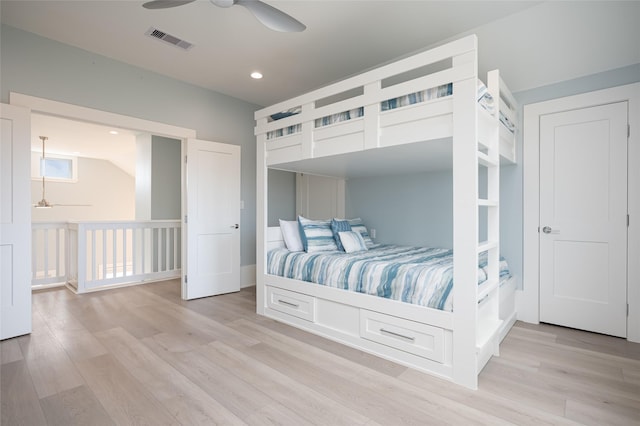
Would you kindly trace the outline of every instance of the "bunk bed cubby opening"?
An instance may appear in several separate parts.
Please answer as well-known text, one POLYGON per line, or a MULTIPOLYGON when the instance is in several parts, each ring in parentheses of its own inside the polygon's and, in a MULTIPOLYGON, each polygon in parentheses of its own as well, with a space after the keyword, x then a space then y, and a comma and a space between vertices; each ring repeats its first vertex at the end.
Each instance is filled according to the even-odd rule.
POLYGON ((496 70, 488 73, 486 85, 480 83, 477 74, 477 38, 469 36, 380 67, 256 112, 257 164, 257 312, 288 324, 475 389, 478 375, 491 356, 498 354, 499 343, 515 320, 512 279, 501 284, 499 262, 499 164, 515 162, 516 103, 496 70), (269 168, 345 179, 446 170, 452 172, 453 216, 453 309, 442 310, 267 273, 267 253, 272 249, 285 246, 280 228, 267 225, 268 172, 269 168), (478 286, 478 263, 482 255, 487 257, 486 281, 478 286))

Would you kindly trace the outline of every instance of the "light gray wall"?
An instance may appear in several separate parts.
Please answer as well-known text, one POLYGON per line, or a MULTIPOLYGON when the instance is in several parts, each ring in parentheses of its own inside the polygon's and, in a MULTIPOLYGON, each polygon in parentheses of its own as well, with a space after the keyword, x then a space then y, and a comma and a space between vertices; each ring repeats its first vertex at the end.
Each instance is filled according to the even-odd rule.
POLYGON ((458 39, 463 35, 476 34, 478 38, 479 64, 479 77, 485 81, 487 71, 497 69, 512 90, 522 91, 557 83, 633 65, 640 62, 640 49, 637 44, 640 39, 640 1, 544 1, 533 7, 454 36, 450 40, 458 39))
POLYGON ((451 172, 434 172, 417 174, 349 179, 346 184, 346 210, 348 218, 361 217, 369 229, 376 229, 376 242, 406 245, 452 247, 453 212, 452 205, 453 180, 451 172))
POLYGON ((152 155, 151 134, 140 134, 136 136, 136 157, 135 180, 135 216, 136 220, 151 220, 151 193, 152 171, 152 155))
POLYGON ((296 201, 295 197, 296 191, 296 173, 269 169, 268 174, 268 226, 279 226, 279 219, 288 220, 296 220, 296 201))
POLYGON ((238 145, 242 146, 241 195, 245 207, 241 213, 241 265, 255 264, 255 227, 256 155, 253 114, 258 106, 218 93, 137 68, 120 62, 4 25, 0 30, 0 101, 8 104, 10 91, 140 118, 196 130, 199 139, 238 145))
POLYGON ((181 144, 179 140, 154 135, 152 138, 152 174, 151 197, 151 220, 167 220, 180 219, 181 211, 181 144))

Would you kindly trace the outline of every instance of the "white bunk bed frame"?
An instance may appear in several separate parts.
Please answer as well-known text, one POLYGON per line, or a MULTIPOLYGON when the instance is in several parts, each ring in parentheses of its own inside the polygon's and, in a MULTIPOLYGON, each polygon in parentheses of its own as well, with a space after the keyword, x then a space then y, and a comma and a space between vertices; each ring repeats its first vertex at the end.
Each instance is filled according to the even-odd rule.
POLYGON ((513 282, 499 286, 499 162, 515 163, 515 136, 500 125, 498 109, 516 124, 515 100, 495 70, 488 74, 487 89, 496 102, 496 115, 490 114, 477 104, 477 37, 472 35, 361 74, 256 112, 257 166, 257 313, 399 363, 445 378, 472 389, 477 389, 478 375, 491 356, 498 353, 499 343, 514 322, 513 282), (267 250, 284 244, 279 228, 269 228, 267 222, 267 172, 269 168, 348 178, 368 167, 401 167, 406 173, 428 166, 431 158, 440 163, 444 157, 453 164, 453 242, 454 260, 453 313, 271 275, 265 273, 267 250), (453 95, 382 112, 380 102, 389 99, 453 82, 453 95), (323 127, 315 127, 315 119, 364 106, 364 116, 323 127), (477 285, 478 254, 488 252, 488 280, 482 287, 477 285), (487 168, 487 198, 479 199, 478 167, 487 168), (486 209, 487 241, 479 242, 479 209, 486 209), (300 132, 268 139, 268 132, 300 124, 300 132), (415 73, 430 65, 447 63, 448 68, 414 77, 415 73), (299 113, 276 121, 270 119, 271 115, 298 107, 299 113), (412 79, 385 87, 387 80, 405 74, 412 79), (331 98, 340 100, 327 104, 331 98))

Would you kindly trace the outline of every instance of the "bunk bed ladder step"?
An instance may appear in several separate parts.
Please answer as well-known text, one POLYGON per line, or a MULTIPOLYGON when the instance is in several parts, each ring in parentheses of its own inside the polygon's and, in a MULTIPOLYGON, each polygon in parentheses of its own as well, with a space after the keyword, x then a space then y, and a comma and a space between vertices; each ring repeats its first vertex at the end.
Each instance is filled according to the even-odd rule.
POLYGON ((487 207, 498 207, 498 203, 496 200, 482 199, 478 199, 478 205, 482 207, 482 206, 487 207))
POLYGON ((489 252, 489 251, 497 249, 498 245, 496 241, 485 241, 479 244, 478 245, 478 253, 489 252))
POLYGON ((478 154, 478 161, 480 165, 487 167, 493 167, 498 166, 499 159, 492 158, 493 156, 488 155, 483 152, 479 151, 478 154))

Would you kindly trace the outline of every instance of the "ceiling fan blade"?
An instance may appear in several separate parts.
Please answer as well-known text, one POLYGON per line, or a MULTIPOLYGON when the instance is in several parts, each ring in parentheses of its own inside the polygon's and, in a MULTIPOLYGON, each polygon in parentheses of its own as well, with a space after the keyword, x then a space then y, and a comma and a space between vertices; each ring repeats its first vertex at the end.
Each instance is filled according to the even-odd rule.
POLYGON ((306 26, 291 16, 259 0, 236 0, 235 4, 243 6, 249 10, 260 22, 270 29, 281 32, 301 32, 305 30, 306 26))
POLYGON ((154 0, 144 3, 142 6, 147 9, 163 9, 175 7, 184 5, 192 2, 196 0, 154 0))
POLYGON ((88 204, 58 204, 50 203, 44 199, 33 205, 33 207, 40 209, 43 209, 55 207, 92 207, 92 205, 88 204))

